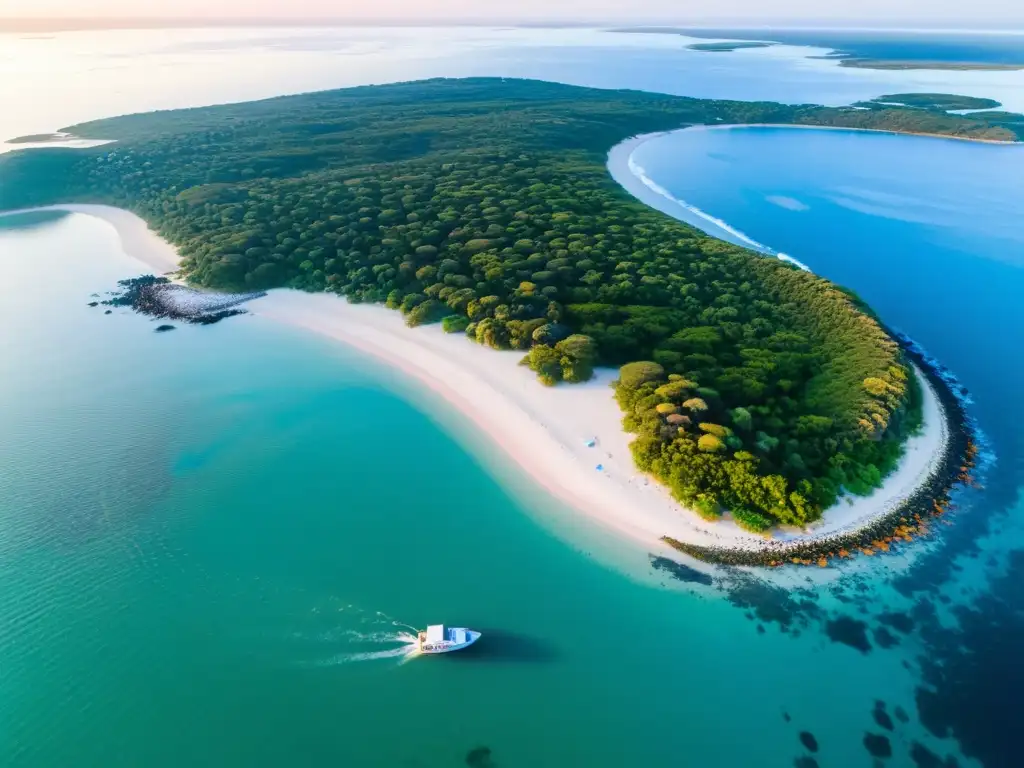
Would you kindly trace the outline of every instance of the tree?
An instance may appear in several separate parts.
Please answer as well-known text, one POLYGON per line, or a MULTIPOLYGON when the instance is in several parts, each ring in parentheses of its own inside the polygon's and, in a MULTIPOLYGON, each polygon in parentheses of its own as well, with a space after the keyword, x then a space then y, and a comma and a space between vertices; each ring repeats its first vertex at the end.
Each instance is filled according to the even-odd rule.
POLYGON ((738 407, 730 410, 730 416, 733 423, 737 429, 748 431, 753 428, 753 419, 751 414, 746 408, 738 407))
POLYGON ((889 386, 885 380, 875 377, 869 377, 864 379, 863 384, 864 389, 870 394, 877 397, 883 396, 888 392, 889 386))
POLYGON ((698 424, 701 431, 707 434, 713 435, 722 439, 727 437, 732 433, 729 429, 720 425, 706 422, 698 424))
POLYGON ((406 316, 406 325, 410 327, 415 327, 424 324, 432 323, 440 321, 448 311, 446 306, 435 300, 429 299, 413 307, 406 316))
POLYGON ((496 349, 508 349, 508 332, 504 323, 488 317, 480 321, 477 325, 475 331, 475 340, 481 343, 496 349))
POLYGON ((690 391, 696 387, 695 383, 678 376, 674 380, 670 380, 667 384, 662 385, 657 388, 656 393, 660 396, 672 401, 682 401, 690 391))
POLYGON ((447 333, 454 333, 466 331, 470 321, 465 316, 455 315, 450 315, 442 318, 442 328, 447 333))
POLYGON ((683 407, 696 413, 702 412, 708 410, 708 405, 703 399, 694 397, 696 398, 691 398, 682 403, 683 407))
POLYGON ((739 527, 755 533, 762 533, 769 530, 773 526, 773 522, 771 518, 758 512, 742 508, 735 508, 731 512, 733 518, 739 527))
POLYGON ((654 362, 642 361, 624 365, 620 368, 619 379, 619 385, 624 388, 634 390, 646 383, 664 380, 665 372, 663 367, 654 362))
POLYGON ((725 450, 725 443, 719 438, 712 434, 703 434, 698 440, 698 448, 702 451, 708 453, 719 453, 725 450))
POLYGON ((556 344, 554 349, 560 356, 563 380, 570 382, 579 382, 589 380, 593 374, 593 368, 598 356, 597 346, 593 338, 580 334, 574 334, 556 344))
POLYGON ((540 344, 552 346, 556 344, 569 336, 571 332, 568 327, 555 323, 546 322, 534 330, 532 336, 534 342, 540 344))
POLYGON ((535 345, 522 362, 537 374, 540 381, 546 385, 551 386, 562 380, 563 371, 560 354, 551 347, 544 345, 535 345))

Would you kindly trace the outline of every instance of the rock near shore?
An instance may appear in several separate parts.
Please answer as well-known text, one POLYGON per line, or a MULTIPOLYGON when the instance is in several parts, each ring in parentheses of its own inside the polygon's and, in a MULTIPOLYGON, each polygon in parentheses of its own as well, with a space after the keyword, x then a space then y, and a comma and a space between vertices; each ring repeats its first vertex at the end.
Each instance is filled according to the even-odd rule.
MULTIPOLYGON (((208 325, 232 316, 244 314, 245 310, 237 307, 245 302, 266 295, 262 292, 233 294, 201 291, 174 283, 164 277, 147 275, 119 281, 120 291, 101 303, 106 306, 129 307, 138 312, 153 317, 177 320, 194 324, 208 325)), ((174 326, 162 326, 156 330, 170 330, 174 326)))

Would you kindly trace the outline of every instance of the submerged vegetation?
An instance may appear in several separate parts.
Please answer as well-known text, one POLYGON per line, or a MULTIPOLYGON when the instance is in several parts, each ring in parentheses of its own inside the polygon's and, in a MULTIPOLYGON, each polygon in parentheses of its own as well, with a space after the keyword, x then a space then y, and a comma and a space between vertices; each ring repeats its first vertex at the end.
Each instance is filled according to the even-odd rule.
POLYGON ((122 117, 73 127, 75 136, 116 139, 117 144, 88 150, 41 150, 0 157, 0 209, 72 201, 114 204, 133 210, 179 248, 190 281, 221 290, 261 290, 278 286, 339 293, 355 301, 380 302, 403 313, 410 327, 431 322, 492 348, 523 350, 524 361, 545 384, 587 380, 597 364, 623 366, 616 389, 639 466, 663 479, 678 498, 712 519, 725 509, 750 530, 814 521, 843 492, 868 493, 897 462, 903 438, 919 417, 917 384, 896 344, 853 296, 811 274, 704 235, 635 201, 610 178, 604 165, 609 148, 631 135, 697 123, 787 123, 861 127, 1013 140, 1011 130, 976 119, 911 108, 846 109, 691 99, 629 91, 604 91, 536 82, 470 78, 357 88, 236 105, 122 117))

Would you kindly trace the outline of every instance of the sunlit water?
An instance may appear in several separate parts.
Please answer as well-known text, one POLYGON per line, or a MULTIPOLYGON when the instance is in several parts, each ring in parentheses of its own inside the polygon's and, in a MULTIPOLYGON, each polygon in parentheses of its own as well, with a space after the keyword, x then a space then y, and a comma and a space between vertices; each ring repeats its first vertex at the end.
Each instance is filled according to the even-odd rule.
MULTIPOLYGON (((16 766, 460 766, 789 766, 812 755, 799 733, 813 733, 821 766, 871 766, 865 733, 889 737, 892 766, 925 765, 917 741, 940 755, 960 753, 955 741, 928 732, 916 694, 933 660, 958 673, 958 685, 940 687, 963 738, 1012 729, 1019 624, 1002 581, 1020 521, 1020 407, 1014 395, 1022 330, 1014 299, 1021 294, 1019 158, 992 147, 841 134, 748 131, 645 147, 644 166, 663 187, 756 239, 861 292, 889 321, 915 336, 965 380, 1000 458, 984 490, 963 495, 961 515, 907 572, 902 561, 860 562, 836 585, 793 591, 721 575, 714 585, 684 584, 551 502, 442 403, 346 348, 250 317, 157 335, 144 317, 85 306, 120 278, 140 273, 105 225, 87 217, 5 221, 0 238, 0 764, 16 766), (416 657, 411 631, 438 620, 483 630, 485 639, 457 655, 416 657), (957 604, 977 605, 979 616, 954 624, 957 604)), ((764 58, 691 54, 665 38, 593 45, 594 32, 460 32, 444 47, 421 31, 401 33, 414 58, 365 30, 349 56, 337 54, 337 33, 261 32, 87 33, 48 40, 3 41, 4 67, 24 66, 19 46, 50 44, 33 89, 2 78, 5 136, 118 112, 428 74, 522 74, 695 93, 839 103, 908 85, 899 72, 876 81, 778 50, 764 58), (98 87, 81 97, 82 68, 98 87)), ((988 766, 1013 765, 986 741, 988 766)))

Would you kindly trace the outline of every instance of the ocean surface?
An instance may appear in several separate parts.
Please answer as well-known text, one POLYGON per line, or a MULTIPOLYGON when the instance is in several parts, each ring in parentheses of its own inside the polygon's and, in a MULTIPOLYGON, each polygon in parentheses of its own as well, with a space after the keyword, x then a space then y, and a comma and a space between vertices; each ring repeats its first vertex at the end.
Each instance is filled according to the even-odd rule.
POLYGON ((721 28, 689 29, 683 30, 686 35, 702 38, 771 41, 788 45, 828 48, 833 56, 896 61, 972 63, 1024 65, 1024 30, 973 31, 927 30, 914 31, 799 29, 763 27, 740 29, 721 28))
MULTIPOLYGON (((995 462, 984 474, 985 488, 963 492, 952 525, 904 558, 861 559, 825 585, 792 574, 780 582, 720 571, 713 580, 661 563, 589 526, 533 488, 456 414, 389 370, 336 344, 250 316, 159 334, 145 317, 86 305, 143 268, 122 253, 112 229, 88 216, 20 217, 0 221, 0 765, 46 768, 81 766, 559 766, 830 767, 1019 765, 1016 732, 1023 638, 1024 518, 1019 296, 1024 288, 1020 182, 1024 157, 1016 148, 840 132, 748 129, 681 133, 643 145, 636 158, 653 181, 675 199, 657 201, 710 228, 709 217, 858 291, 891 324, 915 337, 967 385, 995 462), (486 633, 479 646, 450 658, 412 658, 405 634, 434 620, 469 625, 486 633)), ((39 67, 29 85, 0 77, 3 135, 42 131, 106 114, 430 74, 446 68, 682 92, 838 103, 914 87, 907 73, 860 73, 777 49, 769 56, 684 52, 660 38, 584 31, 458 31, 443 41, 412 29, 379 36, 361 29, 348 55, 338 52, 339 33, 304 30, 194 30, 0 38, 0 68, 39 67)), ((1001 73, 929 73, 951 79, 943 90, 982 95, 1020 92, 1024 80, 1001 73)))

